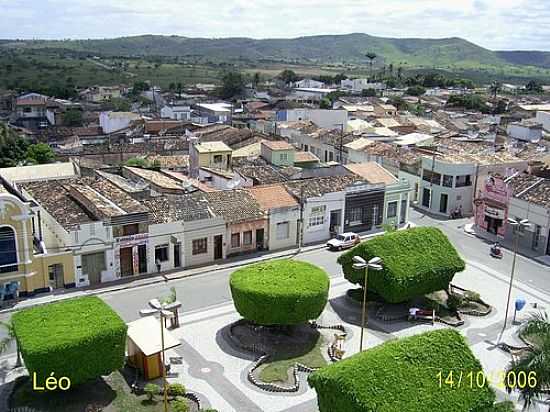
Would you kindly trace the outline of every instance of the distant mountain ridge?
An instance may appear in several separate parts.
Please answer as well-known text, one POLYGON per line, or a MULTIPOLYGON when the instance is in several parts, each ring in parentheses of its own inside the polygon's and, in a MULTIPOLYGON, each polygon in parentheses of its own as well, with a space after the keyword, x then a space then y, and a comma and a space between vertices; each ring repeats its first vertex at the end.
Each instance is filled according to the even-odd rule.
POLYGON ((373 52, 380 56, 379 62, 398 64, 406 62, 410 66, 426 67, 449 66, 473 67, 481 65, 527 65, 550 68, 550 52, 528 51, 492 51, 457 37, 437 39, 403 38, 383 38, 361 33, 354 33, 343 35, 324 35, 282 39, 222 38, 216 39, 155 35, 145 35, 110 39, 84 40, 0 40, 0 48, 51 48, 82 52, 108 56, 147 56, 200 57, 216 61, 229 60, 272 61, 307 63, 366 62, 365 53, 373 52))

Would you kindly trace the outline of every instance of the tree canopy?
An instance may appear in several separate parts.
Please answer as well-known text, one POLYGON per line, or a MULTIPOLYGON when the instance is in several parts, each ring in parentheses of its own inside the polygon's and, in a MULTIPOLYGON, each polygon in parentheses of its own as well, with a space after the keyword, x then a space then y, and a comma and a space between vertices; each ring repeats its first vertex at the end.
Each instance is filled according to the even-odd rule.
POLYGON ((228 72, 223 75, 222 80, 222 86, 220 92, 222 98, 228 99, 242 95, 244 91, 245 86, 245 82, 243 77, 240 72, 228 72))

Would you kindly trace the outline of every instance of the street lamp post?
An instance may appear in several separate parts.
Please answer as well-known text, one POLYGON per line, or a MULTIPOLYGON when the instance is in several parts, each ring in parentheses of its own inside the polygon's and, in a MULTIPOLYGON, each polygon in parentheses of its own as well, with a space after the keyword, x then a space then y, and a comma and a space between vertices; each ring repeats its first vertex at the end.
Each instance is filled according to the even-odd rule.
POLYGON ((379 257, 374 257, 367 262, 362 257, 358 256, 353 256, 353 268, 356 270, 363 270, 364 272, 363 296, 362 313, 361 327, 360 340, 360 352, 364 351, 363 350, 363 346, 364 332, 366 327, 367 317, 367 305, 366 307, 367 299, 367 293, 368 271, 370 269, 377 271, 381 271, 383 269, 382 264, 382 259, 379 257))
POLYGON ((164 319, 174 316, 174 313, 168 310, 171 304, 166 305, 162 304, 158 299, 153 299, 148 302, 150 308, 143 309, 139 311, 141 316, 153 316, 159 313, 160 319, 161 341, 161 352, 162 372, 163 384, 164 406, 164 412, 168 412, 168 390, 166 378, 165 348, 164 341, 164 319))
POLYGON ((511 274, 508 292, 506 309, 505 313, 504 324, 501 332, 499 336, 498 342, 500 343, 504 333, 507 326, 508 316, 509 309, 512 291, 515 272, 516 259, 517 255, 519 239, 520 232, 524 229, 530 226, 528 219, 516 220, 517 219, 508 218, 508 222, 514 230, 514 251, 511 274))

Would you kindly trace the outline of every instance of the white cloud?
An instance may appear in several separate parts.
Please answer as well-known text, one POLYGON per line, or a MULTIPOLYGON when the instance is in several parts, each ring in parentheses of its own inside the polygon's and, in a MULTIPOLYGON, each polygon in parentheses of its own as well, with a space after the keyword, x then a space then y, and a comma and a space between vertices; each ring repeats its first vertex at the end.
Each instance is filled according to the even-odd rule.
POLYGON ((294 37, 318 34, 339 34, 359 32, 388 37, 462 37, 482 46, 494 49, 550 49, 547 39, 550 34, 550 13, 545 0, 387 0, 383 1, 375 0, 238 0, 94 0, 0 0, 0 38, 101 38, 140 34, 174 34, 195 37, 240 37, 271 38, 294 37))

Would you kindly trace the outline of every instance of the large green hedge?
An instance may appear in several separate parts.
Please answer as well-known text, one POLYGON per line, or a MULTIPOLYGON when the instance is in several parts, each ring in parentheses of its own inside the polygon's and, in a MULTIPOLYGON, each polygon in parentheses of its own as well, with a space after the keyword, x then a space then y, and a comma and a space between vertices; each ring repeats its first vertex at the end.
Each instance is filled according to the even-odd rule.
POLYGON ((469 348, 463 337, 456 330, 442 329, 407 338, 391 341, 353 356, 340 362, 322 368, 309 376, 308 381, 317 392, 320 412, 429 412, 440 411, 453 412, 480 411, 490 407, 495 399, 495 394, 489 386, 485 385, 480 388, 464 379, 458 388, 458 377, 462 371, 464 377, 471 371, 482 371, 482 367, 469 348), (445 384, 441 386, 437 375, 440 370, 445 378, 451 370, 454 375, 454 387, 445 384))
POLYGON ((127 326, 117 314, 105 303, 97 297, 84 297, 36 307, 16 313, 12 317, 17 341, 27 368, 30 374, 35 372, 42 383, 53 372, 57 378, 64 376, 69 377, 73 386, 112 372, 123 366, 125 354, 125 345, 127 326))
POLYGON ((384 270, 377 272, 369 271, 368 287, 379 294, 388 302, 397 303, 438 290, 446 289, 456 273, 464 270, 465 264, 447 238, 439 229, 431 227, 421 227, 398 231, 379 236, 358 245, 338 258, 338 263, 342 265, 345 277, 351 282, 362 285, 363 281, 363 272, 352 269, 352 257, 358 255, 368 260, 376 256, 382 258, 384 270))
POLYGON ((230 286, 235 306, 238 312, 246 319, 262 325, 290 325, 299 324, 318 317, 323 310, 327 302, 329 285, 329 278, 323 270, 311 264, 294 260, 275 260, 251 265, 238 270, 233 273, 230 280, 230 286))

